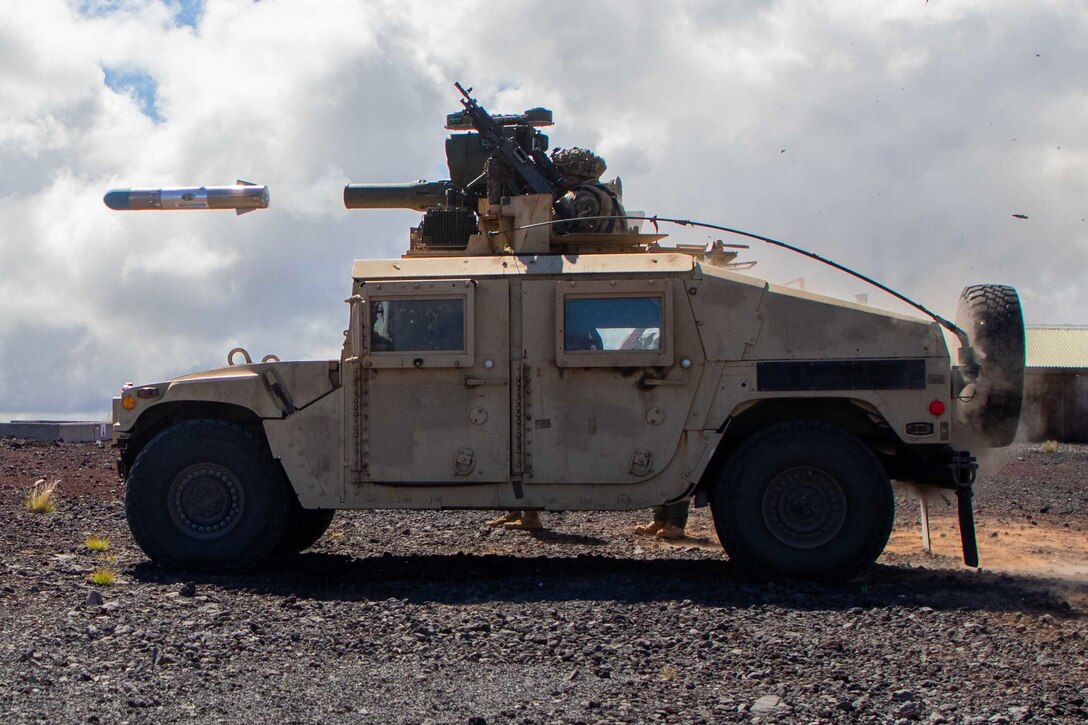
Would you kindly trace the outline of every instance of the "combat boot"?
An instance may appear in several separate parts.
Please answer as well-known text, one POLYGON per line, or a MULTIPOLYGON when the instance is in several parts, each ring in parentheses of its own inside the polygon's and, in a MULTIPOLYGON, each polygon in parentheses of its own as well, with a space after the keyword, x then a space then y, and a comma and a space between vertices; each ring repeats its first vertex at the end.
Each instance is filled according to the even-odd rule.
POLYGON ((504 529, 521 530, 539 530, 543 528, 537 512, 533 511, 524 511, 518 519, 508 522, 503 525, 504 529))
POLYGON ((648 536, 654 536, 666 527, 665 523, 655 520, 647 524, 642 524, 635 527, 635 533, 639 535, 648 536))
POLYGON ((656 532, 656 538, 662 539, 673 540, 682 539, 686 538, 685 528, 672 524, 665 524, 660 530, 656 532))
POLYGON ((501 527, 509 523, 517 521, 520 517, 521 511, 509 511, 502 515, 494 519, 487 521, 486 524, 491 527, 501 527))

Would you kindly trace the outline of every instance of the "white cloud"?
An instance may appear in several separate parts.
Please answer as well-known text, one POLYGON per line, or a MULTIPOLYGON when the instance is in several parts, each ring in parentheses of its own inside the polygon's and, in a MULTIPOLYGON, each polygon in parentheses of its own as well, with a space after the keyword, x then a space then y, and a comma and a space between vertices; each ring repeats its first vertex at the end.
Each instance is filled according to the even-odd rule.
MULTIPOLYGON (((152 380, 215 364, 236 344, 287 357, 335 356, 346 317, 343 300, 352 258, 399 255, 415 215, 402 212, 345 212, 339 199, 346 181, 404 181, 445 176, 442 120, 458 106, 452 81, 466 82, 489 110, 506 113, 544 104, 555 111, 552 145, 594 145, 623 179, 628 206, 666 215, 702 219, 784 238, 873 274, 948 315, 962 284, 999 280, 1019 286, 1030 321, 1088 323, 1088 291, 1078 279, 1088 257, 1088 97, 1082 79, 1088 75, 1088 16, 1079 2, 886 2, 863 7, 854 2, 554 2, 462 3, 208 0, 204 5, 143 0, 88 2, 43 1, 0 9, 0 411, 101 412, 122 380, 152 380), (226 184, 239 178, 270 185, 273 208, 238 218, 228 212, 144 214, 108 211, 100 200, 109 187, 226 184), (122 84, 106 85, 106 69, 147 79, 155 93, 122 84)), ((849 295, 866 290, 856 282, 767 248, 753 248, 759 271, 777 282, 805 275, 808 288, 849 295)), ((675 241, 705 240, 702 232, 677 229, 675 241)))

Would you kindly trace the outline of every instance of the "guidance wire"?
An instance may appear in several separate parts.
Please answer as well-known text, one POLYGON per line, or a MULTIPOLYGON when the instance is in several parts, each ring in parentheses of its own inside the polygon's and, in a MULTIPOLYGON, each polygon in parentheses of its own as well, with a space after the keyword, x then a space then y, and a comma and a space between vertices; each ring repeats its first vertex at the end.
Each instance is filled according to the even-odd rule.
MULTIPOLYGON (((777 246, 818 261, 867 283, 885 292, 916 309, 932 319, 956 336, 964 348, 970 348, 970 342, 967 333, 950 321, 935 313, 919 303, 869 277, 825 257, 778 240, 746 231, 714 224, 685 219, 645 216, 624 215, 626 219, 650 221, 655 226, 660 222, 710 229, 753 239, 777 246)), ((514 231, 568 222, 569 220, 558 219, 516 227, 514 231)), ((609 216, 597 216, 593 217, 579 217, 579 221, 602 220, 616 218, 609 216)), ((488 233, 489 238, 506 233, 502 231, 493 231, 488 233)))

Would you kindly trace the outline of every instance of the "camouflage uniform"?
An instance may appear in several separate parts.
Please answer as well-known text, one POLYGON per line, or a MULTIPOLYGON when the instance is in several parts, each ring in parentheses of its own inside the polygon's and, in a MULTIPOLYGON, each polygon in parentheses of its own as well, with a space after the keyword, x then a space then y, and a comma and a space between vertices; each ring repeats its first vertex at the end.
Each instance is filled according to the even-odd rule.
POLYGON ((568 183, 568 190, 556 203, 572 221, 557 225, 559 233, 623 233, 629 231, 625 218, 626 214, 618 194, 599 179, 607 167, 604 159, 589 150, 575 147, 570 149, 557 148, 550 157, 568 183), (603 216, 609 219, 588 219, 603 216))

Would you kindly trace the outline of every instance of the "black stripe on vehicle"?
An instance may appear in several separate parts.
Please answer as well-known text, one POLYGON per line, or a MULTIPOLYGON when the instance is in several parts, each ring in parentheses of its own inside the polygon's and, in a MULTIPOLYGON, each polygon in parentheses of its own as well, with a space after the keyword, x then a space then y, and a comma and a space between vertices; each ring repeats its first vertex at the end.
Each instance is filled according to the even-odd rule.
POLYGON ((790 361, 757 363, 757 390, 762 391, 872 390, 916 390, 926 388, 925 359, 902 360, 790 361))

